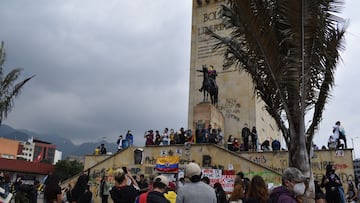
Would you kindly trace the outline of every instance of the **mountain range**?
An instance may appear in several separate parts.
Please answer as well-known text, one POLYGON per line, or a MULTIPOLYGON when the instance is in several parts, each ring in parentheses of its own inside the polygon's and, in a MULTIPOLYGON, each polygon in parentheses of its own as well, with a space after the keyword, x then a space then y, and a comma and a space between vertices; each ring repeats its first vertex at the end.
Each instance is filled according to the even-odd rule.
POLYGON ((104 143, 106 148, 108 152, 116 152, 118 146, 114 143, 109 143, 104 140, 96 142, 91 142, 83 143, 79 145, 74 144, 71 140, 55 134, 39 134, 28 130, 20 129, 15 129, 10 126, 1 124, 0 129, 0 137, 16 140, 22 141, 26 141, 32 137, 39 140, 51 143, 56 145, 56 149, 62 152, 62 159, 66 159, 67 157, 72 155, 79 156, 84 156, 89 154, 93 154, 96 147, 103 143, 104 143))

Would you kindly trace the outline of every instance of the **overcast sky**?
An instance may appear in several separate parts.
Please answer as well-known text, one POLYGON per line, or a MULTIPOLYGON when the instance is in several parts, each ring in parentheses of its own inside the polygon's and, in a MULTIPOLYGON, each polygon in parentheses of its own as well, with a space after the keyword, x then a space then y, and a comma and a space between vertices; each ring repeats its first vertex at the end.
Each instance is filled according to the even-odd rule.
MULTIPOLYGON (((109 0, 105 1, 95 0, 41 0, 31 1, 9 0, 0 2, 0 39, 5 42, 7 57, 5 65, 5 73, 16 67, 24 68, 21 77, 36 75, 24 88, 21 95, 15 99, 15 107, 4 123, 18 129, 26 129, 41 133, 57 134, 71 139, 76 143, 100 140, 104 137, 110 142, 115 141, 119 134, 124 134, 130 128, 136 137, 136 145, 144 145, 143 135, 146 129, 155 129, 187 127, 190 54, 190 44, 192 0, 158 0, 154 1, 140 0, 125 1, 121 0, 109 0)), ((353 140, 356 146, 360 147, 360 130, 359 126, 360 116, 359 104, 360 98, 357 82, 360 74, 360 70, 357 65, 360 51, 360 19, 358 12, 360 0, 346 1, 345 9, 342 15, 351 21, 346 38, 346 49, 342 54, 343 62, 336 73, 336 86, 333 92, 333 99, 328 103, 319 131, 314 140, 319 146, 325 145, 335 122, 339 119, 345 128, 350 148, 353 140)), ((360 149, 355 156, 360 157, 360 149)))

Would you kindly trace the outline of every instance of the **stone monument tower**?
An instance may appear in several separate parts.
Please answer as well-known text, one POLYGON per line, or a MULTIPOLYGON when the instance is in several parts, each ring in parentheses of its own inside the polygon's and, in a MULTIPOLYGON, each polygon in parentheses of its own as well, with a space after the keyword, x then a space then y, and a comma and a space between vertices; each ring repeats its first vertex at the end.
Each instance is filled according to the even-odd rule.
MULTIPOLYGON (((223 71, 223 50, 212 50, 216 41, 205 33, 206 28, 224 36, 230 32, 226 29, 221 20, 219 14, 220 5, 226 2, 223 0, 193 0, 192 22, 191 45, 190 78, 189 100, 188 121, 188 125, 193 131, 200 124, 205 122, 199 115, 208 109, 210 111, 215 112, 214 108, 204 108, 203 95, 199 90, 202 86, 203 79, 202 75, 199 71, 204 66, 211 67, 217 71, 216 81, 218 88, 218 100, 216 105, 214 105, 215 109, 222 114, 224 120, 222 124, 220 120, 214 121, 209 121, 213 128, 222 127, 226 139, 230 134, 241 139, 241 130, 246 122, 250 128, 256 126, 259 136, 260 143, 266 139, 280 139, 280 133, 274 121, 265 110, 264 103, 255 96, 253 85, 250 77, 244 72, 240 72, 232 68, 223 71), (203 107, 198 107, 200 103, 203 107)), ((220 118, 220 115, 215 118, 220 118)))

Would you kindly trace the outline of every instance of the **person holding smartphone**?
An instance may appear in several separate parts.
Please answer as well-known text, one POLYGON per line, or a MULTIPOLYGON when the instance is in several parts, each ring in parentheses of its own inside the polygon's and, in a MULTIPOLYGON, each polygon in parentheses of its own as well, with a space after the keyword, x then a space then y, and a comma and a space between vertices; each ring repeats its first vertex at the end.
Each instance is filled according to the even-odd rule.
POLYGON ((138 195, 140 194, 140 190, 136 181, 132 176, 130 172, 131 171, 128 171, 126 167, 123 167, 116 170, 115 169, 114 176, 115 184, 112 188, 110 192, 111 197, 114 203, 133 203, 138 195))

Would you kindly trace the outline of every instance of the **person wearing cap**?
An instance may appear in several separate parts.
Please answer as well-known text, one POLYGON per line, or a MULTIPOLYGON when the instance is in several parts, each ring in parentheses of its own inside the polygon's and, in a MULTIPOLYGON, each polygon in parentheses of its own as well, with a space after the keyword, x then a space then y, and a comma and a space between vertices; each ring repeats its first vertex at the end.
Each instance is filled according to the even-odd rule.
POLYGON ((121 168, 114 170, 114 176, 115 184, 110 191, 111 199, 112 199, 114 203, 133 203, 138 195, 140 194, 140 190, 137 184, 137 183, 132 176, 129 170, 125 171, 121 168))
POLYGON ((190 163, 186 165, 185 172, 185 177, 190 179, 190 182, 187 182, 183 187, 179 187, 178 190, 176 201, 176 203, 215 203, 217 202, 217 198, 215 192, 215 190, 209 185, 208 185, 201 181, 201 176, 202 174, 201 169, 199 165, 195 163, 190 163))
POLYGON ((298 168, 290 167, 284 170, 282 176, 282 186, 280 186, 276 188, 274 188, 270 195, 270 202, 285 203, 297 203, 297 198, 301 196, 305 193, 306 186, 305 183, 307 179, 298 168))
POLYGON ((165 198, 164 194, 167 190, 168 185, 169 187, 169 182, 168 178, 163 175, 158 175, 160 176, 155 177, 153 183, 153 187, 152 191, 145 193, 141 194, 140 196, 136 198, 135 203, 170 203, 170 201, 165 198))

